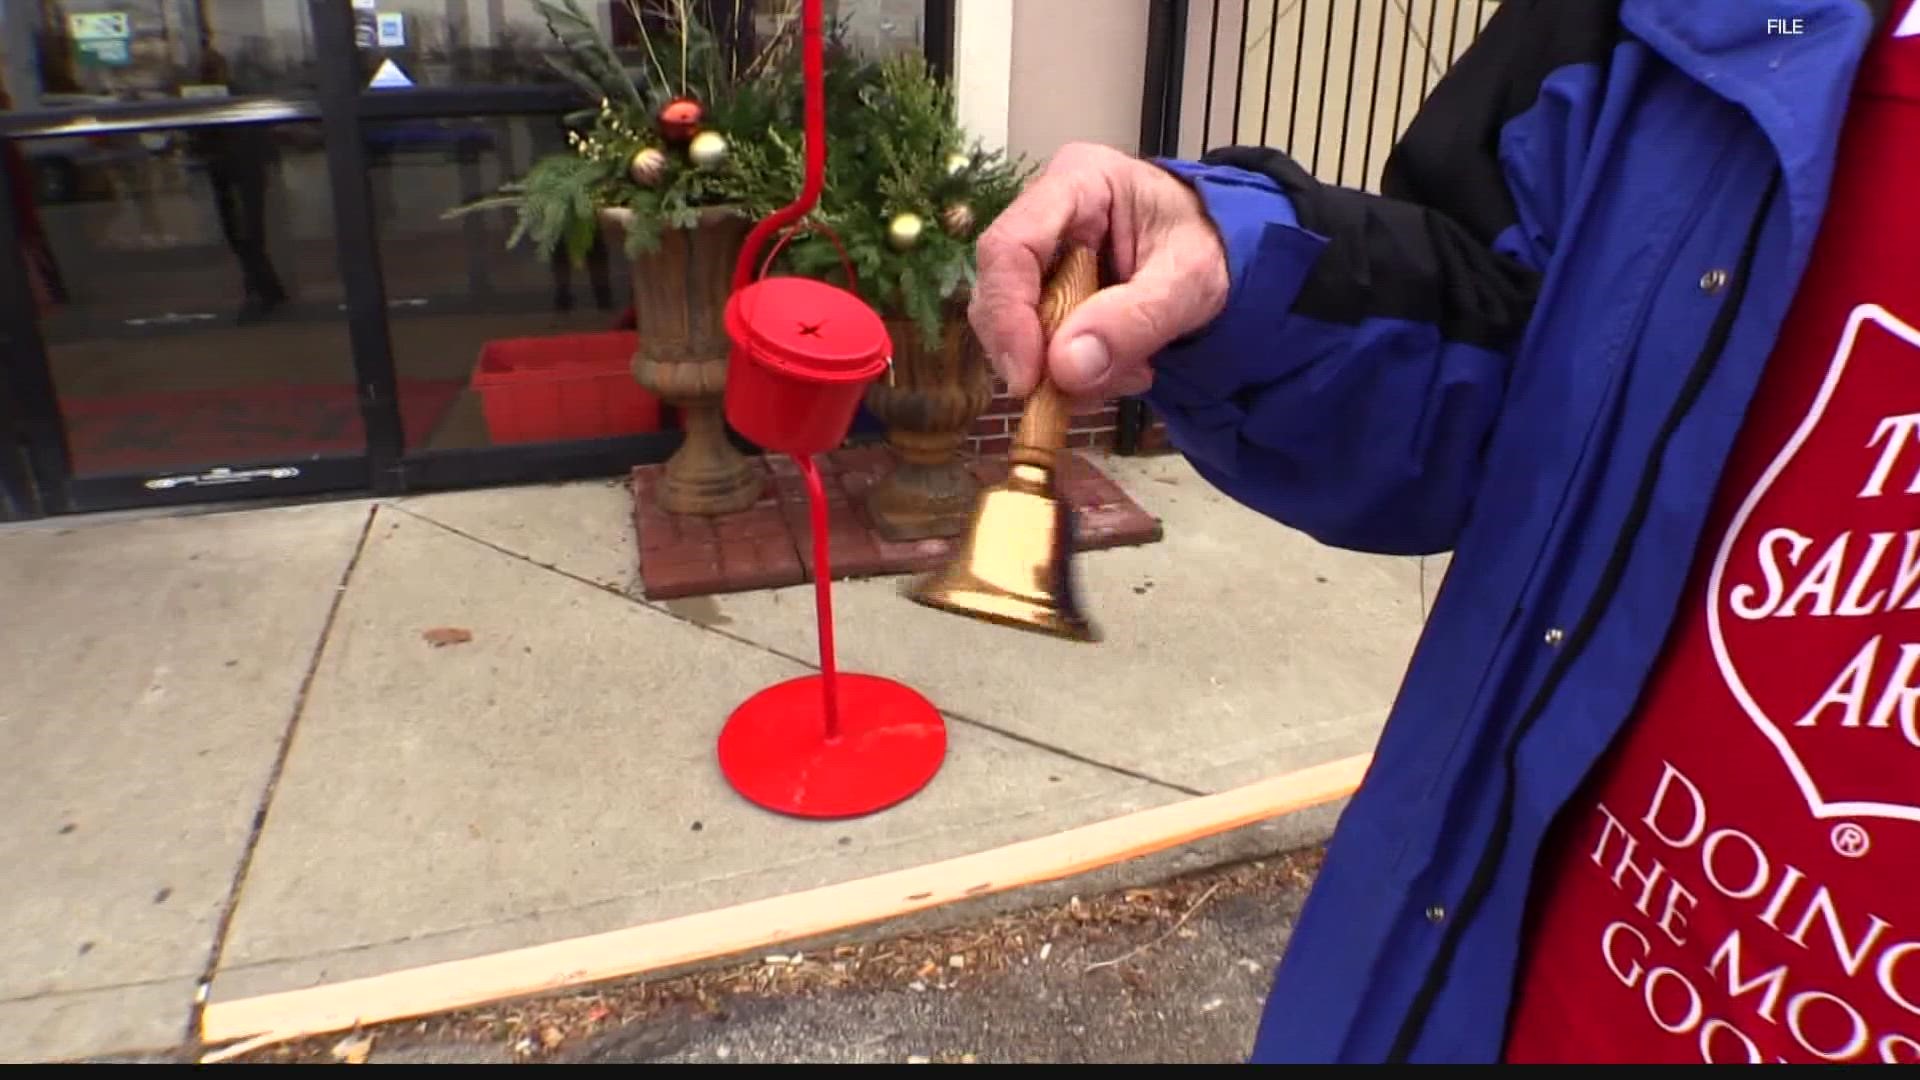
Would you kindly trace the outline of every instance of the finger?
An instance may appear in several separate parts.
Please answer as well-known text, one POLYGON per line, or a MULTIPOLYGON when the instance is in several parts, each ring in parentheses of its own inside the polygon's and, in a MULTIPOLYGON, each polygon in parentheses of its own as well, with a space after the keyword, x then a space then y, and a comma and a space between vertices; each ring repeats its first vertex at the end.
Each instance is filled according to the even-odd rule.
POLYGON ((969 320, 986 354, 1016 396, 1027 396, 1036 384, 1045 356, 1045 337, 1038 313, 1046 275, 1065 243, 1082 243, 1098 247, 1104 239, 1111 196, 1104 176, 1093 163, 1078 164, 1075 156, 1063 154, 1008 207, 979 239, 976 251, 977 281, 969 308, 969 320))
MULTIPOLYGON (((1042 289, 1042 267, 1025 246, 993 236, 990 230, 982 235, 977 248, 978 274, 968 310, 968 320, 981 347, 996 372, 1007 381, 1011 392, 1022 397, 1035 385, 1042 357, 1042 331, 1037 307, 1042 289)), ((1008 212, 1020 208, 1017 202, 1008 212)))
POLYGON ((1136 392, 1143 380, 1150 380, 1149 366, 1154 356, 1176 338, 1201 324, 1206 316, 1204 296, 1185 267, 1186 260, 1162 251, 1148 258, 1130 281, 1098 291, 1067 316, 1049 346, 1048 373, 1064 392, 1078 399, 1093 399, 1136 392))

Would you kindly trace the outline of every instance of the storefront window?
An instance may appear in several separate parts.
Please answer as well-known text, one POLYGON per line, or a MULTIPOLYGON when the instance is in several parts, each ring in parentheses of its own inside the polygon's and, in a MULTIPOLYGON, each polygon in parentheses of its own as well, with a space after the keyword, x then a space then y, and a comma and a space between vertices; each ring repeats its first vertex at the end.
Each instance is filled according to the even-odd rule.
MULTIPOLYGON (((355 0, 358 42, 367 52, 371 89, 487 84, 557 83, 563 81, 548 62, 557 49, 535 0, 355 0)), ((827 22, 842 25, 849 45, 871 55, 921 47, 924 0, 825 0, 827 22)), ((748 51, 782 33, 797 33, 798 0, 685 0, 705 24, 729 41, 736 16, 750 28, 741 48, 748 51)), ((579 7, 594 18, 600 30, 636 75, 646 68, 646 54, 639 27, 656 23, 663 0, 579 0, 579 7)))
POLYGON ((317 123, 154 131, 140 134, 25 139, 8 146, 36 182, 19 208, 29 273, 42 302, 41 328, 77 474, 144 472, 360 452, 364 446, 335 250, 329 186, 317 123))
POLYGON ((541 336, 614 331, 628 304, 628 282, 619 252, 598 251, 585 267, 572 267, 564 258, 545 262, 527 245, 505 248, 515 220, 511 211, 444 217, 447 210, 523 174, 534 158, 565 148, 564 129, 558 116, 378 122, 366 125, 367 155, 384 281, 389 298, 391 350, 400 379, 457 387, 457 401, 439 424, 403 424, 408 450, 433 450, 497 445, 484 415, 484 400, 473 379, 484 351, 541 336))
POLYGON ((828 0, 829 19, 838 21, 843 28, 847 45, 864 55, 878 56, 917 51, 925 46, 925 0, 828 0))
POLYGON ((0 54, 6 66, 0 75, 18 110, 120 102, 309 92, 315 84, 313 35, 305 0, 0 0, 0 54))
MULTIPOLYGON (((221 477, 220 470, 299 469, 320 458, 355 458, 368 452, 363 409, 395 409, 407 453, 606 438, 674 427, 672 410, 597 408, 601 396, 632 396, 631 280, 619 250, 595 250, 581 266, 505 245, 515 221, 510 211, 448 217, 447 210, 522 176, 540 156, 565 150, 565 98, 491 93, 504 86, 569 85, 553 67, 556 45, 535 0, 323 0, 199 0, 0 0, 0 109, 20 120, 0 142, 19 253, 35 300, 39 334, 23 363, 54 386, 59 428, 35 414, 36 433, 64 430, 73 477, 116 504, 174 478, 221 477), (530 369, 563 355, 570 371, 591 351, 595 382, 578 423, 505 433, 487 383, 475 377, 509 349, 530 369), (372 221, 335 221, 334 172, 315 100, 324 64, 357 65, 369 93, 400 92, 359 117, 372 221), (364 246, 340 241, 370 234, 380 266, 389 352, 357 355, 348 327, 372 328, 383 312, 348 309, 341 258, 370 273, 364 246), (319 56, 311 14, 352 14, 356 49, 319 56), (240 111, 124 109, 117 106, 261 96, 307 99, 240 111), (406 87, 459 87, 475 94, 475 116, 443 115, 448 95, 406 96, 406 87), (364 399, 360 387, 391 360, 397 381, 394 403, 364 399), (76 110, 57 124, 18 116, 51 109, 76 110), (495 109, 550 109, 530 115, 496 115, 495 109), (391 64, 398 79, 374 78, 391 64)), ((827 0, 828 16, 851 46, 867 56, 917 48, 924 42, 923 0, 827 0)), ((799 0, 686 0, 728 42, 735 24, 746 26, 744 57, 794 29, 799 0)), ((649 67, 643 28, 665 0, 579 0, 637 78, 649 67)), ((35 467, 58 467, 54 441, 35 437, 35 467)))
MULTIPOLYGON (((620 252, 597 247, 579 267, 563 257, 543 261, 528 244, 506 248, 515 217, 507 211, 447 218, 446 211, 523 175, 536 159, 567 149, 564 120, 559 114, 504 118, 455 118, 368 122, 364 127, 394 362, 401 379, 461 386, 458 401, 434 427, 403 424, 408 451, 437 450, 501 445, 500 425, 487 417, 486 356, 509 352, 538 360, 543 353, 599 349, 601 344, 577 336, 618 332, 631 302, 626 263, 620 252)), ((532 0, 377 0, 378 9, 362 9, 362 39, 375 42, 363 64, 402 75, 409 85, 559 78, 543 58, 551 40, 532 0), (365 28, 367 12, 404 15, 399 26, 365 28)), ((845 25, 849 42, 864 51, 918 48, 920 0, 840 0, 830 5, 845 25)), ((602 18, 602 31, 639 73, 646 63, 633 7, 625 0, 581 4, 602 18)), ((798 0, 741 0, 739 7, 761 42, 790 29, 798 0)), ((711 26, 724 27, 735 0, 688 0, 706 4, 711 26)), ((613 381, 630 380, 624 361, 610 362, 613 381)))

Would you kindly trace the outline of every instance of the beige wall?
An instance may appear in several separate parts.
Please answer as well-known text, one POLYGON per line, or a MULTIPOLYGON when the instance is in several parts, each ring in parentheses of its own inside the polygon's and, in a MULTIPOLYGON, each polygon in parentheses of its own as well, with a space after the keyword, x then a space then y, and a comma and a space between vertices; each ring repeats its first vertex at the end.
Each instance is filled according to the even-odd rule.
POLYGON ((1007 146, 1012 76, 1012 45, 1016 0, 955 0, 954 27, 954 90, 959 121, 973 138, 995 149, 1007 146))
POLYGON ((1041 161, 1068 142, 1093 141, 1136 152, 1138 145, 1149 0, 1014 0, 1008 147, 1041 161))

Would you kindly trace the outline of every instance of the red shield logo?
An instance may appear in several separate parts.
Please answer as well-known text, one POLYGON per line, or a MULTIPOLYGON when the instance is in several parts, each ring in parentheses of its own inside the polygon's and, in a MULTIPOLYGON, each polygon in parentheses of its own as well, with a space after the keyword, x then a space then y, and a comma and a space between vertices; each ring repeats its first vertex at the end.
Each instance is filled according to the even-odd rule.
POLYGON ((1920 821, 1920 794, 1910 781, 1920 754, 1920 331, 1872 304, 1852 310, 1823 381, 1803 419, 1740 504, 1716 554, 1710 586, 1709 631, 1717 663, 1731 693, 1780 754, 1816 818, 1881 817, 1920 821))

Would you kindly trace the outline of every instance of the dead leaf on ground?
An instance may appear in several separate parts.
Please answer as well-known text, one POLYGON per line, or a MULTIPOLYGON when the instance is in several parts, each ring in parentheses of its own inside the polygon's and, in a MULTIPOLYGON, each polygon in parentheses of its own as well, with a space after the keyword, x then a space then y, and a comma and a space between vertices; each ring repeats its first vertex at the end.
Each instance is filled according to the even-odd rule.
MULTIPOLYGON (((1263 868, 1244 863, 1146 887, 1072 898, 1067 903, 1001 915, 981 924, 872 942, 842 943, 810 955, 760 953, 744 957, 735 965, 667 978, 644 976, 573 994, 516 1003, 500 1002, 407 1024, 404 1029, 430 1041, 480 1041, 507 1049, 516 1061, 535 1060, 614 1028, 662 1016, 723 1021, 736 1002, 751 998, 817 994, 841 986, 903 988, 918 994, 961 990, 1012 966, 1053 963, 1053 957, 1095 973, 1105 970, 1124 1002, 1143 1003, 1156 999, 1154 978, 1133 961, 1174 939, 1200 935, 1198 918, 1215 896, 1261 897, 1294 878, 1310 882, 1321 861, 1317 849, 1267 860, 1263 868)), ((272 1056, 282 1060, 334 1062, 335 1035, 288 1043, 272 1056)), ((1243 955, 1236 964, 1258 977, 1267 964, 1243 955)), ((935 1061, 954 1061, 961 1052, 949 1049, 928 1055, 935 1061)))
POLYGON ((473 636, 471 631, 464 628, 454 627, 436 627, 424 631, 422 636, 425 641, 436 648, 448 645, 470 642, 473 636))
POLYGON ((332 1055, 337 1060, 350 1065, 359 1065, 367 1062, 374 1044, 374 1038, 370 1035, 350 1037, 339 1042, 332 1048, 332 1055))

